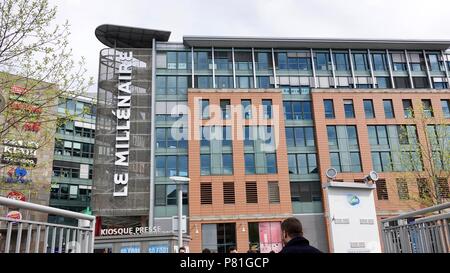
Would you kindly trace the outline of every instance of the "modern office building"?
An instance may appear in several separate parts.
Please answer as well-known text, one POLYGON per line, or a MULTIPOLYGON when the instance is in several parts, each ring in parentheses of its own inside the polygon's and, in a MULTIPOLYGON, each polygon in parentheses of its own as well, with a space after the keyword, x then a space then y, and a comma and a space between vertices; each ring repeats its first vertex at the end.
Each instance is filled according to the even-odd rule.
MULTIPOLYGON (((53 170, 50 199, 50 206, 77 212, 82 212, 90 209, 92 184, 93 162, 95 131, 95 100, 91 98, 82 96, 78 96, 75 98, 59 98, 57 113, 60 118, 56 128, 54 154, 53 159, 53 170)), ((67 223, 71 219, 56 218, 53 216, 49 216, 49 221, 57 223, 67 223)))
MULTIPOLYGON (((184 36, 182 42, 168 42, 171 32, 102 24, 96 30, 96 36, 107 48, 100 52, 99 82, 93 181, 93 210, 104 228, 147 226, 170 232, 176 230, 177 198, 176 185, 169 176, 187 176, 191 181, 183 186, 183 215, 187 216, 190 252, 199 252, 204 248, 224 253, 230 246, 235 246, 243 253, 254 246, 262 252, 278 251, 281 246, 280 222, 286 217, 295 216, 303 222, 305 235, 312 244, 325 252, 337 249, 331 232, 338 219, 328 213, 335 204, 328 197, 326 170, 333 166, 338 172, 334 180, 349 188, 365 186, 364 179, 372 169, 379 175, 374 194, 369 199, 376 211, 375 219, 365 219, 361 224, 377 226, 377 220, 420 206, 410 195, 421 194, 418 185, 422 180, 402 177, 406 170, 399 156, 408 151, 416 159, 421 158, 405 148, 415 140, 425 141, 424 133, 410 116, 411 109, 423 109, 448 127, 450 92, 448 88, 450 63, 449 41, 317 39, 184 36), (405 139, 401 132, 407 132, 410 138, 405 139)), ((448 198, 448 179, 439 182, 443 198, 448 198)), ((370 247, 355 243, 348 247, 368 251, 370 247)), ((441 156, 443 167, 449 160, 441 156)))
MULTIPOLYGON (((53 135, 56 125, 54 118, 56 111, 56 105, 54 85, 40 81, 0 72, 0 80, 2 84, 0 95, 5 102, 0 109, 0 158, 0 196, 47 206, 49 202, 51 182, 54 140, 53 135)), ((0 249, 5 250, 7 238, 7 229, 12 229, 10 252, 27 249, 25 240, 20 241, 20 236, 25 237, 27 233, 34 236, 37 231, 27 230, 20 225, 8 224, 3 220, 0 225, 0 249)), ((12 208, 0 207, 0 217, 42 222, 47 221, 48 214, 39 212, 12 208)), ((35 247, 33 241, 30 247, 35 247)))

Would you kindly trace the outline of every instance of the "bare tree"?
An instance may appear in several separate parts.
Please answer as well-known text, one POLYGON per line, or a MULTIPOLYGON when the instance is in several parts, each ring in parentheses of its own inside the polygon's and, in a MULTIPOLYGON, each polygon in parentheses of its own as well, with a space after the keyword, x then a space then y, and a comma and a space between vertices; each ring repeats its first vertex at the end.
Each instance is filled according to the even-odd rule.
POLYGON ((419 192, 418 196, 413 196, 412 199, 426 206, 430 206, 440 204, 446 201, 450 198, 448 190, 448 183, 450 176, 450 124, 448 120, 444 118, 435 116, 430 106, 423 106, 418 109, 413 110, 409 108, 409 116, 411 117, 412 123, 408 126, 401 126, 399 134, 400 142, 402 144, 400 159, 402 171, 401 176, 405 179, 415 179, 418 184, 419 192), (411 125, 413 125, 414 130, 411 130, 411 125))
MULTIPOLYGON (((77 118, 75 113, 67 111, 62 117, 57 115, 57 105, 66 99, 74 99, 85 94, 88 88, 92 83, 92 79, 87 79, 84 57, 75 62, 68 40, 70 34, 68 21, 59 25, 55 20, 57 11, 56 6, 50 6, 47 0, 0 0, 0 146, 12 138, 30 141, 36 144, 34 148, 38 149, 54 142, 56 126, 77 118)), ((8 167, 8 164, 1 164, 0 168, 8 167)), ((51 162, 44 162, 41 164, 51 164, 51 162)), ((8 155, 13 157, 18 155, 8 155)))

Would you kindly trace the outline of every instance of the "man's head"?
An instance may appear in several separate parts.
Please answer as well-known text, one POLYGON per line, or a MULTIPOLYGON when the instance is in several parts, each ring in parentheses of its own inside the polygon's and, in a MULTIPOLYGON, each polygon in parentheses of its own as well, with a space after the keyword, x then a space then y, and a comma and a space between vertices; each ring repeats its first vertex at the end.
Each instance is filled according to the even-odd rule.
POLYGON ((203 249, 202 253, 211 253, 211 250, 207 248, 203 249))
POLYGON ((236 247, 230 247, 229 249, 229 253, 238 253, 236 247))
POLYGON ((285 244, 289 242, 292 239, 296 237, 303 236, 302 224, 301 223, 298 219, 294 217, 291 217, 286 219, 281 223, 282 239, 285 244))
POLYGON ((186 250, 185 247, 183 247, 183 246, 179 248, 179 253, 185 253, 186 250))

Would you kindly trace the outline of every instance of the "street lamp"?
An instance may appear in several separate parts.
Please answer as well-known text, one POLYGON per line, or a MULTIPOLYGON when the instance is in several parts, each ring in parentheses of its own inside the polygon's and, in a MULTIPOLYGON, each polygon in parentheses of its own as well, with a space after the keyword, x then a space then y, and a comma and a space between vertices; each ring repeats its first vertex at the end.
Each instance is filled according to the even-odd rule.
POLYGON ((190 180, 190 178, 186 177, 176 176, 172 176, 168 178, 175 182, 177 186, 178 198, 178 245, 179 249, 183 246, 182 229, 182 187, 183 183, 191 181, 190 180))

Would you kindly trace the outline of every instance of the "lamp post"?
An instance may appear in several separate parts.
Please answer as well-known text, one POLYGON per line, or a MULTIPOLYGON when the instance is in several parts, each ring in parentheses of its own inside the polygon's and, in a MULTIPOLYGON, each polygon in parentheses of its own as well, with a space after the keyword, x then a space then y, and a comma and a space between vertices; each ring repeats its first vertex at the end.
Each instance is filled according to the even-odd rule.
POLYGON ((178 198, 178 245, 179 249, 183 246, 182 227, 182 188, 183 182, 189 182, 191 178, 178 176, 173 176, 169 178, 169 179, 175 182, 176 182, 177 188, 178 198))

